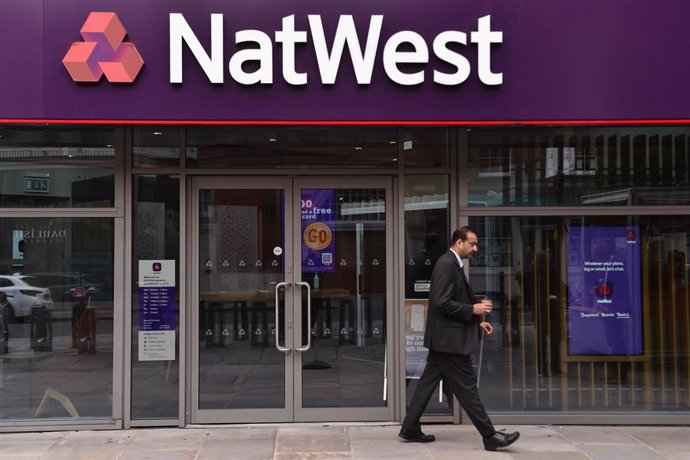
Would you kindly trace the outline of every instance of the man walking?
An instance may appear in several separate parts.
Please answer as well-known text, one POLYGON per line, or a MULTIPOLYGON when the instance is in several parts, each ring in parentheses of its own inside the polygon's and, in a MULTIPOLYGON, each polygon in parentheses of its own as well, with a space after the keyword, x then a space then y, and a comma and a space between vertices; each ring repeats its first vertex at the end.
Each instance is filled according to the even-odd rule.
POLYGON ((479 397, 477 382, 470 355, 478 350, 480 329, 489 335, 493 332, 492 325, 482 319, 492 311, 492 301, 485 299, 476 304, 474 294, 464 273, 462 259, 467 259, 478 251, 478 236, 470 227, 461 227, 453 233, 450 250, 439 258, 432 272, 428 314, 425 333, 424 344, 429 350, 426 367, 415 390, 399 435, 403 439, 416 442, 433 442, 435 437, 421 432, 420 417, 441 379, 448 383, 464 409, 483 438, 485 449, 491 451, 508 446, 519 438, 519 432, 508 433, 495 430, 479 397))

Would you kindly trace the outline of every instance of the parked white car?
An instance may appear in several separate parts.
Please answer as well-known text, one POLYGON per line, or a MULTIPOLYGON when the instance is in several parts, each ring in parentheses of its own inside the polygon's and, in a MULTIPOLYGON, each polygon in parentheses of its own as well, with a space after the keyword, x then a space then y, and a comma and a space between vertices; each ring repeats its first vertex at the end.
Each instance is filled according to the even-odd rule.
POLYGON ((34 285, 34 278, 30 276, 16 275, 0 275, 0 292, 3 292, 7 298, 7 304, 5 308, 6 321, 11 323, 14 318, 25 318, 31 316, 31 308, 34 306, 43 306, 49 309, 53 309, 53 303, 49 289, 40 287, 34 285))

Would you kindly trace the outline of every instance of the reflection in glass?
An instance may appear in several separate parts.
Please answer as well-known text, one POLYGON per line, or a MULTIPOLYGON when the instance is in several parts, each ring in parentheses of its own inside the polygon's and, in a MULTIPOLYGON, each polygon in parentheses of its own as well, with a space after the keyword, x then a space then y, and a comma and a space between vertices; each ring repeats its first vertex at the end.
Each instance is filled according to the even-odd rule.
POLYGON ((0 129, 0 207, 23 207, 27 208, 46 207, 63 208, 114 207, 114 179, 115 137, 113 128, 12 126, 0 129))
MULTIPOLYGON (((309 215, 309 209, 305 209, 305 204, 313 200, 314 206, 333 210, 332 214, 315 218, 328 229, 330 237, 314 241, 321 244, 303 244, 302 280, 308 282, 311 287, 312 324, 306 323, 307 313, 306 290, 303 290, 303 331, 302 344, 307 344, 307 333, 311 334, 311 348, 303 353, 302 388, 303 406, 308 408, 323 407, 384 407, 388 404, 384 397, 386 351, 386 228, 385 189, 322 189, 318 190, 302 190, 302 216, 309 215), (321 203, 315 198, 317 192, 326 193, 330 198, 321 203), (311 259, 303 256, 307 252, 316 256, 316 262, 310 264, 311 259)), ((303 219, 304 239, 309 240, 309 227, 303 219)))
POLYGON ((88 218, 1 218, 0 223, 0 352, 0 420, 63 419, 93 417, 110 419, 112 415, 113 345, 113 220, 88 218))
MULTIPOLYGON (((426 311, 432 270, 437 260, 449 247, 449 230, 448 175, 412 175, 405 178, 405 262, 406 350, 405 354, 406 370, 406 389, 407 401, 410 400, 426 363, 427 349, 420 344, 423 340, 426 317, 426 311)), ((432 398, 427 406, 425 414, 433 414, 448 415, 452 414, 452 399, 450 389, 444 385, 441 390, 442 403, 437 397, 432 398)))
POLYGON ((445 167, 449 167, 449 131, 447 127, 405 127, 402 131, 403 152, 405 165, 406 168, 424 168, 445 167))
POLYGON ((690 203, 690 164, 688 144, 690 131, 685 127, 606 127, 473 129, 469 135, 468 174, 470 206, 630 205, 682 205, 690 203))
POLYGON ((688 411, 690 396, 686 383, 690 374, 690 301, 687 264, 689 250, 690 220, 685 216, 588 216, 584 217, 472 217, 469 223, 479 232, 481 258, 472 262, 470 278, 476 292, 492 297, 494 308, 491 319, 496 332, 485 340, 482 391, 489 409, 506 412, 527 410, 573 412, 650 411, 688 411))
POLYGON ((134 128, 133 133, 132 159, 133 158, 133 167, 175 167, 179 166, 180 149, 180 129, 176 127, 144 126, 134 128))
POLYGON ((363 168, 397 167, 397 127, 368 127, 362 126, 342 127, 300 127, 296 126, 280 127, 232 126, 234 127, 191 127, 187 129, 187 166, 198 168, 306 168, 316 167, 363 168))
POLYGON ((282 190, 200 190, 199 210, 199 403, 199 409, 285 408, 285 355, 276 349, 276 338, 280 338, 280 345, 285 345, 284 317, 284 300, 280 301, 281 326, 275 326, 275 294, 276 284, 285 280, 284 221, 284 194, 282 190))
MULTIPOLYGON (((148 176, 133 176, 135 209, 133 227, 133 252, 132 279, 136 283, 133 287, 132 310, 132 349, 131 414, 133 419, 177 418, 179 410, 179 390, 178 386, 179 364, 179 346, 175 345, 175 361, 148 361, 139 359, 140 306, 137 282, 139 278, 139 260, 175 260, 177 293, 179 291, 179 178, 175 176, 148 176)), ((174 307, 176 337, 179 337, 179 298, 174 307)))

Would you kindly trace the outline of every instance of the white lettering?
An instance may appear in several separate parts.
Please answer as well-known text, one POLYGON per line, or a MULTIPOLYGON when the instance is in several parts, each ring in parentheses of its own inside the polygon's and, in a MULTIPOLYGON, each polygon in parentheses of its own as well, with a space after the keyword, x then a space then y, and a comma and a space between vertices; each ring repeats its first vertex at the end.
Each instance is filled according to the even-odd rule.
POLYGON ((435 39, 433 43, 433 49, 436 56, 443 61, 450 64, 458 69, 456 73, 450 74, 434 70, 434 82, 443 85, 453 86, 461 84, 466 81, 470 74, 471 69, 469 61, 463 56, 449 49, 447 45, 450 43, 459 43, 463 45, 467 44, 467 37, 464 32, 454 31, 446 31, 439 34, 435 39))
POLYGON ((304 31, 295 31, 294 26, 294 15, 282 18, 282 30, 275 33, 275 41, 282 44, 282 52, 283 61, 282 65, 283 77, 288 84, 295 85, 303 85, 307 84, 307 73, 298 73, 295 69, 295 43, 307 43, 307 33, 304 31))
POLYGON ((170 22, 170 83, 182 83, 182 42, 184 41, 209 79, 213 83, 223 83, 223 14, 211 14, 211 58, 207 54, 182 14, 178 13, 171 13, 169 18, 170 22))
POLYGON ((478 73, 481 82, 487 85, 501 85, 503 81, 503 73, 492 73, 491 68, 491 44, 501 44, 503 35, 502 32, 497 32, 491 31, 491 27, 490 23, 491 19, 490 15, 486 15, 478 20, 478 30, 471 33, 471 42, 477 44, 478 48, 478 73))
MULTIPOLYGON (((323 86, 335 84, 345 47, 348 51, 358 85, 367 85, 371 83, 383 22, 383 15, 371 15, 366 39, 362 48, 352 15, 340 15, 332 41, 327 41, 320 15, 308 15, 309 29, 313 43, 313 50, 323 86)), ((183 49, 185 44, 209 80, 213 84, 224 83, 224 57, 223 14, 211 14, 210 55, 205 49, 181 13, 171 13, 169 17, 170 61, 170 83, 183 83, 183 49)), ((424 84, 429 58, 429 49, 424 37, 415 31, 404 30, 395 33, 386 41, 382 55, 384 72, 393 82, 405 86, 424 84), (407 72, 400 69, 403 64, 425 66, 421 69, 407 72)), ((248 29, 235 32, 235 45, 248 44, 235 52, 228 61, 228 71, 232 79, 242 85, 273 84, 273 43, 270 34, 257 30, 248 29), (253 71, 246 70, 251 62, 259 66, 253 71)), ((452 67, 447 73, 433 68, 433 82, 447 86, 461 85, 469 78, 472 68, 470 62, 452 44, 467 46, 467 36, 465 32, 449 30, 439 33, 433 40, 433 54, 442 62, 452 67)), ((307 31, 295 29, 295 15, 282 17, 282 28, 273 34, 273 39, 282 46, 282 77, 288 85, 307 85, 309 74, 296 70, 297 44, 308 43, 307 31)), ((491 16, 487 15, 478 19, 476 31, 471 32, 469 41, 477 46, 477 71, 480 82, 488 86, 502 85, 504 73, 492 71, 492 45, 503 43, 503 32, 491 30, 491 16)))
POLYGON ((352 15, 341 15, 339 20, 330 55, 327 48, 321 17, 317 15, 309 15, 308 18, 322 82, 324 84, 334 84, 335 82, 344 46, 347 42, 358 84, 369 84, 370 82, 383 19, 383 15, 372 15, 370 23, 369 31, 365 45, 365 50, 363 55, 359 42, 352 15))
POLYGON ((230 60, 229 65, 229 71, 233 79, 237 82, 244 85, 250 85, 258 83, 265 84, 271 84, 273 80, 272 51, 272 43, 270 37, 266 34, 257 30, 244 30, 236 33, 236 44, 251 42, 258 44, 258 49, 247 49, 241 50, 235 53, 230 60), (259 61, 259 68, 253 72, 245 72, 242 67, 245 63, 252 61, 259 61))
POLYGON ((390 37, 385 46, 383 57, 385 71, 391 80, 399 84, 407 86, 420 84, 424 82, 424 70, 408 74, 401 72, 397 65, 401 63, 424 64, 428 63, 429 55, 426 43, 421 35, 410 31, 401 31, 390 37), (404 43, 410 43, 415 51, 398 51, 398 47, 404 43))

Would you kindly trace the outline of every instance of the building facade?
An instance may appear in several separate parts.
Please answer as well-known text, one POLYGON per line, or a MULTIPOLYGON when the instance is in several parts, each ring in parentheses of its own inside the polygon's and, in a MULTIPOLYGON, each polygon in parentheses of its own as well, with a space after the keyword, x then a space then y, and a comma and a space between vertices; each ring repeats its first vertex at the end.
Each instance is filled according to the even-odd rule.
MULTIPOLYGON (((690 298, 688 252, 690 244, 690 95, 682 53, 690 44, 684 26, 690 7, 680 0, 663 6, 627 1, 455 1, 359 3, 264 0, 241 5, 209 0, 194 3, 30 0, 2 2, 0 18, 4 71, 0 80, 0 431, 275 422, 400 422, 425 361, 422 338, 431 271, 456 226, 471 225, 480 236, 480 253, 465 266, 476 293, 493 299, 495 334, 484 338, 476 363, 482 397, 494 421, 502 423, 690 423, 690 298)), ((429 421, 468 423, 443 384, 426 411, 429 421)))

